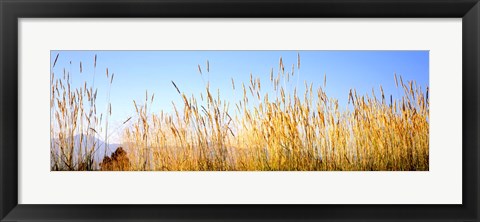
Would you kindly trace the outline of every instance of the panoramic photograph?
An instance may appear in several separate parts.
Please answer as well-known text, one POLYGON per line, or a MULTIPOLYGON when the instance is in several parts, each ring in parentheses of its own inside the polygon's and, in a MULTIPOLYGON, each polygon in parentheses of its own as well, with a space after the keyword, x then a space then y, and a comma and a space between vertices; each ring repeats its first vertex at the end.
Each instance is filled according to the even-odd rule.
POLYGON ((429 51, 297 50, 177 50, 169 51, 161 50, 139 51, 51 50, 50 58, 50 171, 429 171, 429 51))

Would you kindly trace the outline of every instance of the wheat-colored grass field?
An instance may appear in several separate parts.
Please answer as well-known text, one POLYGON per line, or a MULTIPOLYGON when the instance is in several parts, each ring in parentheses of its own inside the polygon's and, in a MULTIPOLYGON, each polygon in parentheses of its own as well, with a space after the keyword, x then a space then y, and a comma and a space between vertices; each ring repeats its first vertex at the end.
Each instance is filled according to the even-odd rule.
MULTIPOLYGON (((386 94, 381 86, 375 87, 370 93, 358 94, 355 87, 343 93, 349 97, 347 107, 340 106, 337 99, 329 96, 324 89, 328 84, 328 73, 322 76, 321 84, 315 88, 312 82, 290 84, 302 69, 301 57, 299 53, 295 64, 285 64, 281 58, 269 74, 269 81, 261 81, 259 77, 251 74, 249 82, 239 82, 231 78, 231 91, 225 90, 221 91, 211 86, 209 81, 203 82, 203 92, 189 96, 182 89, 189 86, 171 80, 171 90, 175 91, 182 102, 171 102, 173 112, 149 109, 157 100, 169 98, 157 98, 145 88, 145 99, 131 101, 132 116, 124 120, 120 129, 121 144, 113 153, 107 153, 105 147, 113 130, 109 123, 113 105, 109 101, 107 110, 101 113, 96 105, 98 96, 94 78, 106 78, 110 88, 115 82, 114 74, 107 70, 96 73, 91 82, 86 82, 80 87, 72 87, 70 83, 71 74, 55 66, 59 55, 55 59, 51 75, 51 171, 113 170, 130 171, 425 171, 429 170, 429 86, 419 86, 415 80, 407 80, 396 74, 391 74, 391 82, 402 93, 394 98, 386 94), (224 95, 233 94, 239 99, 234 101, 225 99, 224 95), (94 157, 101 156, 101 160, 94 157)), ((196 75, 203 76, 211 71, 208 59, 205 64, 198 65, 196 75)), ((103 97, 110 99, 110 89, 103 97)), ((93 69, 97 67, 97 57, 95 56, 93 69)), ((78 70, 84 71, 81 62, 78 70)))

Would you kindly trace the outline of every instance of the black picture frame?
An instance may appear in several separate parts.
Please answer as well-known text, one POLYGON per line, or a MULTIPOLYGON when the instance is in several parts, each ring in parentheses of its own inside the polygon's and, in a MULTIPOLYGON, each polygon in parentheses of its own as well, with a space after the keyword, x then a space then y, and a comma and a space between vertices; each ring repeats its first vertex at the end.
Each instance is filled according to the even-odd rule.
POLYGON ((0 220, 5 221, 148 221, 154 220, 167 221, 291 221, 459 221, 479 221, 479 139, 479 58, 480 6, 477 0, 254 0, 141 0, 96 1, 90 0, 0 0, 1 57, 0 94, 0 220), (427 18, 440 18, 449 17, 462 18, 462 70, 463 150, 462 193, 463 204, 459 205, 30 205, 18 204, 18 66, 18 18, 52 18, 70 18, 172 17, 213 17, 217 18, 234 17, 288 17, 316 17, 427 18))

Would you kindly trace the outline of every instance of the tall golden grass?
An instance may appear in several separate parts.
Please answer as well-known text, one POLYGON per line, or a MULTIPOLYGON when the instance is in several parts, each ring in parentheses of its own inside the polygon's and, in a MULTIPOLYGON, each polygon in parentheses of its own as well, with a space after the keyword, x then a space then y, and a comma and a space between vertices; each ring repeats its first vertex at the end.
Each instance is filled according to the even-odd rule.
MULTIPOLYGON (((123 147, 127 152, 130 170, 191 171, 371 171, 429 170, 429 108, 428 85, 424 91, 415 81, 404 82, 401 76, 394 75, 392 81, 403 95, 396 99, 385 95, 382 86, 370 94, 359 95, 354 88, 345 93, 348 97, 347 107, 341 108, 337 99, 329 97, 324 90, 327 83, 327 76, 323 75, 323 86, 313 87, 313 83, 306 82, 299 88, 300 54, 297 61, 288 71, 280 57, 277 74, 271 71, 268 90, 263 91, 264 83, 250 73, 250 82, 237 84, 231 79, 232 92, 212 90, 207 80, 203 93, 188 96, 181 90, 182 86, 172 81, 172 88, 182 100, 181 104, 172 103, 174 113, 155 112, 150 109, 155 99, 154 95, 146 92, 144 101, 133 101, 133 108, 136 114, 131 119, 130 125, 126 126, 122 135, 123 147), (241 98, 237 101, 225 101, 221 94, 240 92, 241 98)), ((80 148, 78 153, 72 153, 71 142, 61 140, 79 132, 95 131, 101 122, 96 119, 95 104, 96 92, 85 84, 83 88, 72 90, 68 84, 68 73, 65 80, 55 80, 52 73, 52 119, 58 122, 58 132, 52 131, 52 135, 59 139, 60 145, 52 144, 52 170, 98 170, 89 157, 95 148, 80 148), (84 112, 82 105, 84 99, 91 103, 90 112, 84 112), (71 115, 81 115, 79 125, 74 121, 77 117, 71 115)), ((198 69, 200 76, 204 75, 199 64, 198 69)), ((211 69, 207 60, 206 73, 211 69)))
MULTIPOLYGON (((71 87, 71 83, 70 72, 64 68, 59 78, 55 75, 55 71, 51 73, 51 90, 50 94, 51 124, 50 128, 51 140, 51 170, 94 170, 98 169, 98 164, 94 157, 95 153, 99 150, 100 146, 106 146, 107 144, 100 144, 96 138, 103 138, 108 142, 108 118, 111 114, 111 105, 108 100, 108 107, 105 114, 106 118, 104 121, 104 113, 97 111, 97 88, 93 85, 95 84, 97 56, 95 54, 94 61, 94 72, 91 86, 85 81, 83 86, 75 88, 71 87), (105 130, 105 138, 100 134, 105 130)), ((113 82, 113 74, 109 76, 108 68, 106 69, 106 76, 110 81, 110 86, 113 82)), ((79 66, 80 74, 84 71, 80 61, 79 66)), ((58 53, 52 68, 54 68, 59 57, 58 53)), ((107 99, 109 100, 109 93, 107 99)))

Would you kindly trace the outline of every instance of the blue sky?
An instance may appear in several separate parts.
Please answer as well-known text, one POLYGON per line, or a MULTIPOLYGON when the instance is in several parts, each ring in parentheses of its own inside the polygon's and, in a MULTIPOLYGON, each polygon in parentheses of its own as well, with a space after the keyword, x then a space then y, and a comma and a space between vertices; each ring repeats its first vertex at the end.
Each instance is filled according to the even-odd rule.
MULTIPOLYGON (((231 108, 241 95, 241 82, 249 83, 250 73, 262 79, 262 92, 266 92, 270 89, 264 86, 269 85, 270 70, 273 68, 275 76, 278 71, 279 58, 282 57, 286 70, 291 70, 292 64, 297 64, 297 52, 301 58, 300 74, 298 78, 299 87, 304 86, 303 81, 314 83, 314 88, 323 85, 323 75, 327 75, 327 85, 325 89, 329 97, 338 98, 340 107, 345 107, 347 103, 349 90, 355 88, 358 94, 370 94, 373 87, 377 93, 381 84, 387 96, 392 94, 394 98, 401 95, 399 90, 395 89, 394 73, 402 76, 404 80, 415 80, 424 90, 429 84, 429 51, 423 51, 51 51, 51 68, 58 53, 59 56, 56 64, 52 71, 58 76, 63 73, 64 68, 70 72, 72 87, 80 87, 86 81, 91 85, 94 71, 96 72, 95 85, 98 89, 97 107, 100 112, 105 112, 107 105, 108 82, 105 72, 108 67, 110 75, 116 73, 111 89, 112 116, 110 118, 112 126, 118 125, 134 114, 133 100, 137 100, 141 104, 145 99, 145 90, 150 95, 155 92, 155 101, 150 110, 156 112, 163 110, 167 112, 172 112, 172 100, 177 104, 182 104, 180 97, 171 83, 172 80, 187 95, 197 94, 204 91, 204 82, 210 81, 210 89, 215 92, 219 89, 223 99, 231 102, 231 108), (237 94, 235 98, 231 86, 231 78, 235 79, 237 94), (198 71, 198 65, 202 66, 203 76, 203 81, 198 71), (210 72, 206 72, 206 60, 209 60, 210 72), (97 66, 94 70, 94 55, 97 55, 97 66), (82 74, 79 68, 82 61, 82 74)), ((297 81, 295 76, 292 87, 297 81)))

